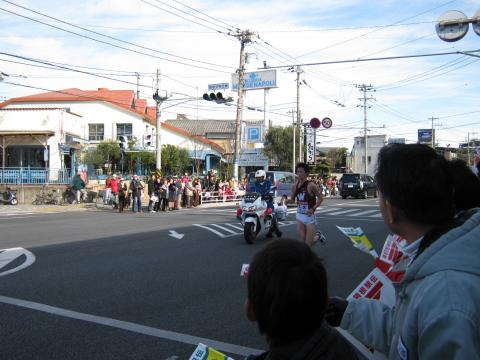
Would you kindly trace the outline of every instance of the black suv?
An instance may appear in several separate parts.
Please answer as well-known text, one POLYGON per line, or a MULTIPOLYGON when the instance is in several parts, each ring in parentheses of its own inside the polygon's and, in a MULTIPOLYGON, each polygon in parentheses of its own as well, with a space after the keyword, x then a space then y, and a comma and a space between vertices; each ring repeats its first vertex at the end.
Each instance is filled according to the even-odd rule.
POLYGON ((377 196, 377 186, 373 178, 366 174, 353 173, 343 174, 343 175, 339 182, 339 186, 340 194, 344 200, 348 196, 352 196, 356 198, 360 197, 365 198, 370 195, 376 198, 377 196))

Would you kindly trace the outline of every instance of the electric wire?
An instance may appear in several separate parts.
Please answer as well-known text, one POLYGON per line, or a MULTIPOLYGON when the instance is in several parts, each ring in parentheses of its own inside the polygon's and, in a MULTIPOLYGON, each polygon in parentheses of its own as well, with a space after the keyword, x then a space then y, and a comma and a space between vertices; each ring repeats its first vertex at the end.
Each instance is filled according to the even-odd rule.
MULTIPOLYGON (((1 10, 26 19, 31 20, 56 29, 84 38, 107 45, 127 51, 150 57, 165 61, 170 62, 189 67, 193 67, 216 72, 226 73, 230 74, 231 73, 223 70, 214 69, 198 65, 190 64, 175 60, 169 59, 129 48, 98 39, 82 34, 62 28, 58 26, 52 25, 42 21, 23 15, 14 12, 0 7, 0 11, 1 10)), ((190 61, 198 62, 199 61, 191 59, 190 61)), ((224 68, 226 66, 220 65, 224 68)), ((1 1, 7 1, 5 0, 0 0, 1 1)))

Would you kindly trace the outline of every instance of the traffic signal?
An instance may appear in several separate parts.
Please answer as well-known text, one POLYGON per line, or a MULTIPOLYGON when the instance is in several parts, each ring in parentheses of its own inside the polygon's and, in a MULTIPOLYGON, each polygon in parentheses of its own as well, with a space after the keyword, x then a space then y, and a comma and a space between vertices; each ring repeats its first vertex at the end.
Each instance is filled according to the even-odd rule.
POLYGON ((126 137, 127 136, 121 135, 118 137, 119 143, 119 145, 122 150, 124 150, 128 149, 128 141, 126 137))
POLYGON ((233 98, 231 97, 225 98, 223 94, 221 92, 217 92, 217 93, 212 92, 211 94, 205 93, 203 95, 203 99, 209 101, 214 101, 219 104, 233 101, 233 98))
POLYGON ((145 134, 143 138, 143 146, 144 148, 151 147, 152 145, 152 134, 145 134))

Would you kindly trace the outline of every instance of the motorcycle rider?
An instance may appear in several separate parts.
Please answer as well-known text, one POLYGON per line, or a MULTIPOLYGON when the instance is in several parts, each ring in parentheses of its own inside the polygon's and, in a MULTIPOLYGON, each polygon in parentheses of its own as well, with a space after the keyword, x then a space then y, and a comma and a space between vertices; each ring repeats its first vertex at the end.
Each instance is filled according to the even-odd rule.
POLYGON ((265 200, 267 204, 267 208, 271 209, 272 219, 272 225, 269 231, 266 236, 271 238, 274 231, 278 238, 282 235, 282 232, 279 230, 276 216, 275 215, 273 201, 273 193, 274 189, 271 182, 266 178, 266 172, 261 169, 255 172, 255 177, 256 181, 250 184, 249 188, 249 192, 256 192, 261 194, 263 200, 265 200))

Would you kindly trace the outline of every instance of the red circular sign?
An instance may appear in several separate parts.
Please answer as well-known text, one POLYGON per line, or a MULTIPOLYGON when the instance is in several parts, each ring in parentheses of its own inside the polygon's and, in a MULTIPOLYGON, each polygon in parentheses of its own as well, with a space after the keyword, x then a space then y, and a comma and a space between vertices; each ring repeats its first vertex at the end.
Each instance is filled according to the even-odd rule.
POLYGON ((310 126, 315 129, 320 127, 321 125, 321 123, 319 119, 315 117, 310 120, 310 126))
POLYGON ((324 117, 326 118, 323 118, 321 123, 324 128, 330 128, 332 125, 332 120, 328 117, 324 117))

